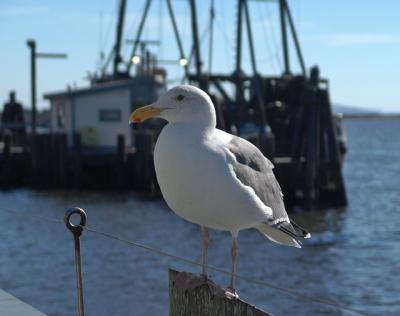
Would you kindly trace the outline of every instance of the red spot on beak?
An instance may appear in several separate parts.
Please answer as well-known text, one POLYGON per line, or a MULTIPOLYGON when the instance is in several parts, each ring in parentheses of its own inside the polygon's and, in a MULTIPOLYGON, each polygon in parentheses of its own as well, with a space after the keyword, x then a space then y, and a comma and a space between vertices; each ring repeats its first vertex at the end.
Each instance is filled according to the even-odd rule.
POLYGON ((133 122, 136 123, 140 123, 141 121, 141 119, 139 118, 134 118, 133 122))

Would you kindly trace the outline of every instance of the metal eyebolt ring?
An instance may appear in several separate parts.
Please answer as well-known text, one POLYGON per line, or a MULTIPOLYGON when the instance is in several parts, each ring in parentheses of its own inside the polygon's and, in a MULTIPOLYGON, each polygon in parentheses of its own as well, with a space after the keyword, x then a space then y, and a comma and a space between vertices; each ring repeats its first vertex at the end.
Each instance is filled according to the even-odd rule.
POLYGON ((64 222, 67 228, 72 232, 74 236, 79 236, 82 234, 83 228, 84 226, 85 228, 87 216, 85 211, 82 208, 74 207, 67 210, 64 216, 64 222), (80 221, 78 225, 73 224, 71 221, 71 216, 74 214, 78 214, 80 218, 80 221))

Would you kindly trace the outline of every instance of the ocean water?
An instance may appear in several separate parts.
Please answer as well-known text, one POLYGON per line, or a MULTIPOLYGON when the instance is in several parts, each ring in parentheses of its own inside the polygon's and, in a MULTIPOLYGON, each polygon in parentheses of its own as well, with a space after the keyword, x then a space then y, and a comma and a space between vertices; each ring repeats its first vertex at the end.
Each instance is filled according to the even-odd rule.
MULTIPOLYGON (((321 296, 368 312, 373 315, 400 315, 400 176, 400 120, 345 120, 349 149, 345 165, 345 175, 349 204, 346 208, 324 210, 291 215, 312 232, 312 238, 305 243, 302 250, 273 244, 255 231, 242 231, 239 238, 238 274, 279 285, 312 296, 321 296)), ((72 235, 61 222, 66 209, 72 206, 82 206, 88 213, 88 226, 182 256, 201 261, 201 241, 199 228, 179 218, 167 209, 163 202, 145 200, 132 193, 102 193, 79 191, 39 191, 20 189, 0 192, 0 287, 49 315, 76 315, 75 271, 72 235), (32 216, 40 216, 61 221, 52 223, 32 216)), ((201 269, 185 264, 85 231, 81 239, 82 247, 86 315, 168 315, 168 268, 197 272, 201 269)), ((275 315, 353 315, 334 308, 296 298, 284 293, 238 280, 237 290, 241 298, 275 315)), ((211 231, 210 264, 230 270, 230 237, 228 233, 211 231)), ((212 278, 221 285, 228 285, 229 277, 212 272, 212 278)))

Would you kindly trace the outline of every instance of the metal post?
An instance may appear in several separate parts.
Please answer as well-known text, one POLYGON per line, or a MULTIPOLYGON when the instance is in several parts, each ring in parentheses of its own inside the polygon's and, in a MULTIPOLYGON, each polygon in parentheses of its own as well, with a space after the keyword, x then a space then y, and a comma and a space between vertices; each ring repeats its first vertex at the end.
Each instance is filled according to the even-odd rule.
POLYGON ((120 0, 118 20, 116 34, 116 40, 114 56, 114 63, 113 67, 114 72, 114 76, 117 76, 118 72, 118 66, 121 61, 120 48, 121 50, 121 42, 123 29, 125 13, 126 4, 126 0, 120 0))
POLYGON ((37 117, 36 98, 36 58, 65 58, 68 56, 65 54, 41 53, 36 53, 36 44, 35 40, 31 39, 27 40, 27 44, 31 51, 30 57, 31 61, 31 101, 32 105, 31 122, 31 157, 32 171, 34 175, 34 179, 37 175, 36 173, 37 171, 38 161, 37 157, 36 142, 37 117))
POLYGON ((33 142, 36 135, 37 120, 36 117, 37 117, 36 98, 36 58, 67 58, 67 54, 53 53, 36 53, 36 41, 31 39, 27 40, 27 44, 31 51, 31 93, 32 113, 31 118, 32 140, 33 142))
POLYGON ((36 115, 37 111, 36 106, 36 42, 33 40, 28 40, 27 43, 31 51, 30 57, 31 63, 31 105, 32 109, 31 118, 31 133, 32 141, 34 144, 34 140, 36 135, 36 122, 37 124, 36 115))
POLYGON ((282 43, 284 62, 284 74, 289 74, 290 72, 289 60, 288 51, 288 47, 287 34, 286 27, 285 6, 285 0, 279 0, 280 12, 280 19, 282 38, 282 43))
POLYGON ((75 254, 75 261, 77 281, 77 300, 78 316, 84 316, 83 286, 82 277, 81 250, 80 252, 80 237, 84 228, 86 224, 86 214, 84 210, 80 208, 75 207, 70 209, 65 213, 64 218, 64 222, 66 226, 72 233, 74 238, 75 254), (78 214, 80 217, 80 221, 78 225, 73 224, 71 221, 71 216, 74 214, 78 214))

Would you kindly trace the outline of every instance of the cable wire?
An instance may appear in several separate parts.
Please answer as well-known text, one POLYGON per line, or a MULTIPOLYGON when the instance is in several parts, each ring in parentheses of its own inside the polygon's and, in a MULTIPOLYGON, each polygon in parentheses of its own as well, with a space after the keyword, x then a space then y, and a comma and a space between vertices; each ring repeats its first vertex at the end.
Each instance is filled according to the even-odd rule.
MULTIPOLYGON (((303 300, 318 303, 336 308, 340 310, 351 312, 363 316, 377 316, 372 314, 332 300, 324 297, 308 295, 291 289, 276 285, 272 283, 260 280, 250 277, 237 274, 233 274, 236 278, 247 282, 253 284, 263 287, 276 290, 293 296, 303 300)), ((163 250, 152 247, 145 244, 134 241, 86 226, 80 226, 85 230, 91 233, 129 245, 129 246, 139 248, 155 254, 170 258, 174 260, 186 263, 190 265, 202 267, 202 263, 176 255, 170 253, 163 250)), ((62 220, 54 219, 43 216, 28 214, 6 208, 1 208, 0 211, 20 216, 26 219, 42 220, 53 223, 65 225, 62 220)), ((210 265, 208 265, 208 269, 231 277, 232 273, 221 268, 210 265)))
MULTIPOLYGON (((323 297, 313 296, 309 295, 287 288, 282 287, 268 282, 262 281, 249 277, 236 274, 233 274, 238 279, 240 279, 249 283, 276 290, 293 296, 301 299, 331 306, 341 310, 352 312, 359 315, 368 316, 377 316, 372 314, 365 312, 323 297)), ((128 245, 143 249, 150 252, 192 265, 202 267, 202 263, 163 251, 141 243, 126 239, 125 238, 91 228, 84 225, 83 229, 95 234, 124 243, 128 245)), ((207 265, 208 269, 231 277, 232 273, 221 268, 210 265, 207 265)))

